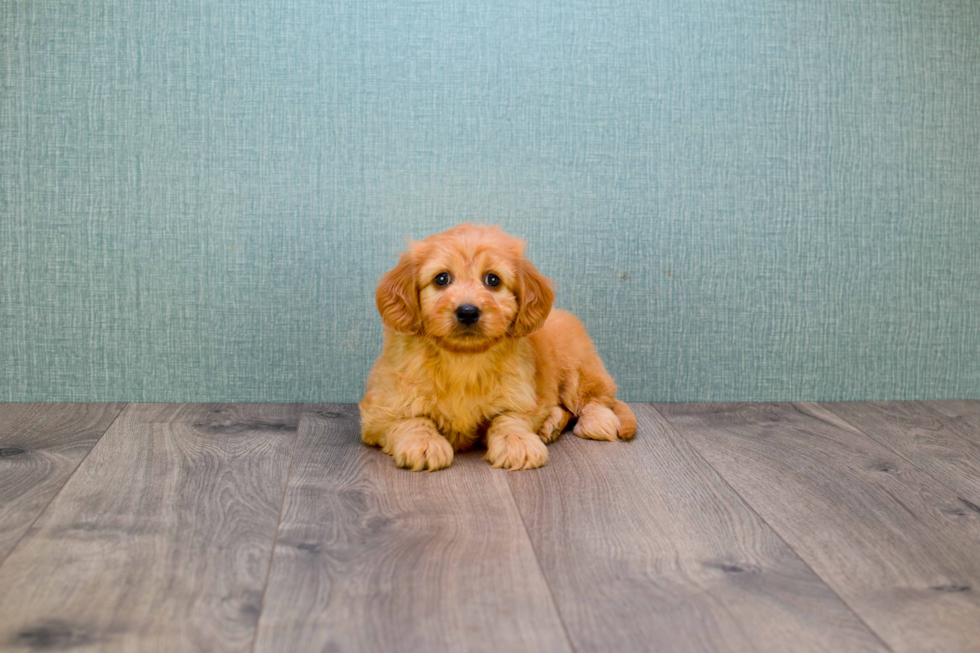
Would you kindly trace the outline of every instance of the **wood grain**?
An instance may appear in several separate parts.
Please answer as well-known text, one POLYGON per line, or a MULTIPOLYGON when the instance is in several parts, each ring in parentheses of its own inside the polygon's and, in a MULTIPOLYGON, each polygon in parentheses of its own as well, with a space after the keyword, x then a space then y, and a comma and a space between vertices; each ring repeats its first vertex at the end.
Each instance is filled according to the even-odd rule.
POLYGON ((980 512, 966 509, 956 494, 870 437, 854 429, 829 410, 810 404, 687 405, 665 404, 656 407, 810 566, 896 651, 975 651, 980 640, 980 512))
POLYGON ((969 417, 945 415, 929 402, 883 402, 879 403, 836 403, 823 405, 852 425, 925 471, 960 495, 962 501, 980 506, 980 439, 977 435, 977 428, 969 424, 969 417))
POLYGON ((0 569, 0 647, 16 650, 53 649, 125 651, 244 651, 252 644, 299 418, 299 405, 128 405, 0 569))
POLYGON ((945 400, 943 401, 931 401, 923 402, 935 411, 957 420, 966 425, 968 429, 967 433, 970 439, 975 442, 980 441, 980 401, 974 400, 945 400))
POLYGON ((123 408, 125 404, 39 404, 35 403, 15 404, 0 404, 0 564, 63 485, 123 408))
POLYGON ((255 649, 259 652, 300 651, 570 651, 565 633, 535 559, 505 479, 508 472, 491 469, 478 452, 458 454, 450 468, 432 473, 414 473, 396 468, 389 457, 360 443, 356 405, 309 405, 304 413, 255 649))
POLYGON ((677 434, 661 416, 646 405, 634 405, 640 427, 634 442, 616 444, 587 441, 567 435, 550 448, 549 464, 540 470, 508 476, 536 552, 577 651, 882 651, 887 649, 860 620, 677 434))

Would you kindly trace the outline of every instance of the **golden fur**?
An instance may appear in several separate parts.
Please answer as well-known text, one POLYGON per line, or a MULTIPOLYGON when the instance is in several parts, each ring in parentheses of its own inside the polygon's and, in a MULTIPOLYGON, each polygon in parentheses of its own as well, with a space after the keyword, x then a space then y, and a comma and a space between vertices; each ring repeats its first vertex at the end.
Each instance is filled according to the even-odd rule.
POLYGON ((368 378, 366 394, 360 403, 363 442, 381 447, 402 468, 433 471, 450 465, 455 451, 467 449, 480 440, 487 446, 486 459, 495 466, 513 470, 539 467, 547 461, 546 443, 556 440, 572 416, 578 418, 573 432, 580 437, 603 440, 630 439, 637 424, 630 407, 615 398, 616 385, 606 370, 581 322, 571 313, 551 309, 554 297, 550 282, 523 256, 524 243, 496 228, 464 224, 410 245, 397 266, 382 278, 375 296, 385 327, 383 351, 368 378), (480 319, 468 328, 456 319, 456 308, 466 303, 480 308, 480 319), (434 279, 442 272, 450 274, 450 284, 439 287, 434 279), (495 288, 485 283, 488 272, 497 275, 501 283, 495 288))

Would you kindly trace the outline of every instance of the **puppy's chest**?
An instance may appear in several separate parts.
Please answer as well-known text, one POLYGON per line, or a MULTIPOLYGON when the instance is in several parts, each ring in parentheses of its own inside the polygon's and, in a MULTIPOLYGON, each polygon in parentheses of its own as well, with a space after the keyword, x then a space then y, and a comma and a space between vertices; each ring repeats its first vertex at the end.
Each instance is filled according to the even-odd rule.
POLYGON ((424 410, 447 436, 455 435, 464 439, 474 439, 492 418, 506 411, 531 411, 536 403, 533 382, 533 371, 521 365, 511 365, 498 369, 465 368, 459 369, 430 369, 426 375, 422 397, 425 404, 424 410))

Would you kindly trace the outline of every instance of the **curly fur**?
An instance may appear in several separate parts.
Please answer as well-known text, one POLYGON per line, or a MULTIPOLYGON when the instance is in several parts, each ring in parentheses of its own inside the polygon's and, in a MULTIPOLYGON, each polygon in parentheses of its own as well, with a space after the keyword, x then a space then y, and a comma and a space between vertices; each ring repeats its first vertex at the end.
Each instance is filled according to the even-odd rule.
POLYGON ((376 303, 385 325, 383 350, 368 379, 366 393, 360 404, 363 442, 381 447, 402 468, 431 471, 449 466, 455 453, 482 441, 487 447, 486 459, 495 466, 513 470, 539 467, 547 461, 546 444, 556 439, 573 416, 578 419, 573 431, 579 437, 603 440, 630 439, 637 424, 630 407, 615 398, 616 385, 604 367, 582 323, 571 313, 552 309, 554 295, 551 283, 523 256, 524 243, 496 228, 463 224, 409 246, 396 267, 383 276, 376 290, 376 303), (476 324, 466 327, 456 319, 456 308, 463 304, 476 305, 482 314, 476 324), (486 274, 493 272, 502 282, 495 288, 485 283, 486 274), (433 280, 445 271, 452 282, 440 287, 433 280))

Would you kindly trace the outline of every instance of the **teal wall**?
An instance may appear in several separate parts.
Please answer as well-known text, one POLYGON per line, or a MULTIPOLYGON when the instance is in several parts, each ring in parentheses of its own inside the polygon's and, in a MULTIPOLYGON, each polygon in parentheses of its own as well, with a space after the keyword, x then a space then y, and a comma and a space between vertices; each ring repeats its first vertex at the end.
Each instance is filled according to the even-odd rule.
POLYGON ((497 223, 528 240, 530 257, 557 283, 558 304, 581 315, 628 400, 980 398, 980 6, 978 2, 710 0, 675 2, 608 0, 250 1, 2 0, 0 15, 0 400, 356 400, 381 341, 372 289, 405 243, 465 220, 497 223))

